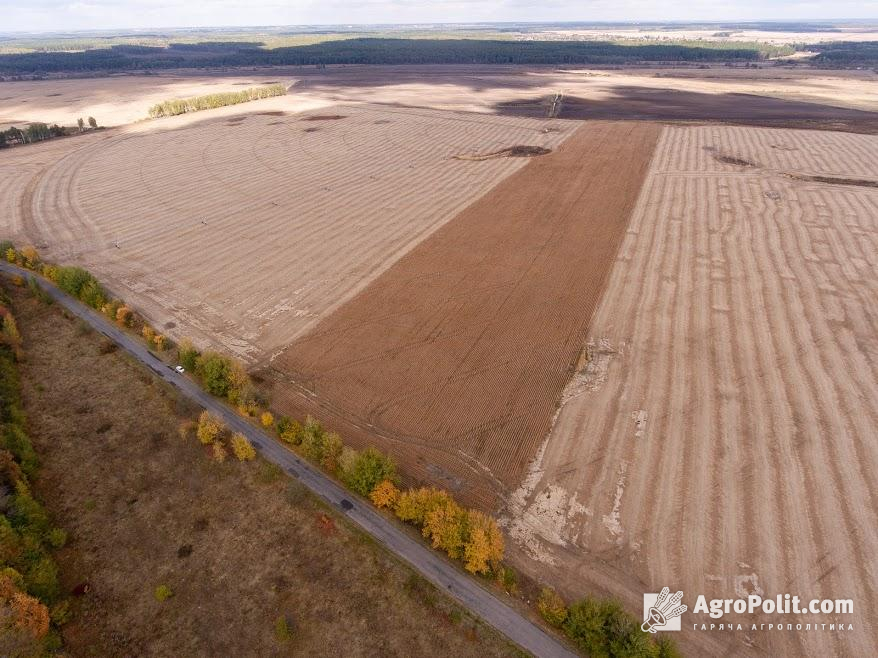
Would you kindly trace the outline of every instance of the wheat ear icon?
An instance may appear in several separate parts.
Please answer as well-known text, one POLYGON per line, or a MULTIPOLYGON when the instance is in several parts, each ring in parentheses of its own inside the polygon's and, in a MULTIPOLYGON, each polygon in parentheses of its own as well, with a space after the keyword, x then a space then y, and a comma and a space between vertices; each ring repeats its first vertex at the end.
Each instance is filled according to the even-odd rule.
POLYGON ((656 628, 666 625, 669 620, 679 616, 688 609, 686 605, 676 605, 681 601, 683 594, 681 590, 670 596, 668 587, 664 587, 658 596, 653 606, 649 609, 648 614, 641 627, 644 632, 657 633, 656 628))

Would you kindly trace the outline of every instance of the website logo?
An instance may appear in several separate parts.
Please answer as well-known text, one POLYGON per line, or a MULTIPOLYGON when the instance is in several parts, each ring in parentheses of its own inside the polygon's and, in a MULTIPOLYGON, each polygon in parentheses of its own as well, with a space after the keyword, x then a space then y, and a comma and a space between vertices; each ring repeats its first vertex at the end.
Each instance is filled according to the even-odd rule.
POLYGON ((684 592, 679 591, 671 595, 668 587, 664 587, 660 593, 644 593, 644 621, 641 628, 644 632, 655 633, 659 630, 666 631, 681 631, 681 622, 680 615, 687 610, 687 605, 679 605, 684 592))

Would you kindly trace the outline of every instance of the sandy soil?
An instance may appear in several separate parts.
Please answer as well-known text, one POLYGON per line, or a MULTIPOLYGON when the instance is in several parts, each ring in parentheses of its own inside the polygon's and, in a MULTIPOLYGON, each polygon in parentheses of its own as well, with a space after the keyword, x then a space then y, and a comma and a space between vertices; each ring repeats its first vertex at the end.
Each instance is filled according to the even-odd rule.
POLYGON ((496 486, 507 491, 514 486, 550 425, 557 398, 579 357, 588 323, 621 240, 661 127, 653 123, 586 123, 554 153, 535 158, 418 245, 360 293, 283 352, 273 363, 279 378, 273 399, 279 409, 301 413, 301 405, 311 402, 322 419, 339 422, 338 428, 349 440, 365 431, 399 456, 408 474, 425 479, 442 479, 464 499, 489 508, 495 500, 481 493, 496 486))
POLYGON ((316 71, 301 70, 292 90, 296 93, 308 92, 341 102, 364 100, 377 103, 401 104, 480 112, 501 112, 509 105, 542 100, 547 103, 557 93, 594 102, 617 103, 633 91, 647 92, 664 90, 692 95, 690 100, 706 94, 714 103, 735 100, 730 94, 744 94, 877 112, 878 108, 878 75, 873 71, 828 71, 765 65, 759 69, 738 69, 718 66, 702 69, 692 67, 606 70, 547 68, 440 66, 408 67, 342 67, 316 71))
POLYGON ((302 114, 295 111, 314 104, 291 95, 208 113, 198 113, 11 150, 1 165, 14 173, 4 182, 5 232, 35 241, 50 260, 86 265, 173 336, 190 335, 200 343, 217 345, 248 359, 265 358, 306 330, 328 311, 357 292, 408 249, 502 179, 525 164, 526 158, 500 158, 478 163, 453 159, 458 154, 489 152, 519 144, 552 148, 570 132, 563 122, 362 106, 335 106, 302 114))
MULTIPOLYGON (((878 549, 878 339, 874 320, 878 315, 878 190, 867 187, 797 181, 784 174, 798 173, 845 178, 878 178, 878 137, 782 130, 706 127, 666 128, 606 292, 589 331, 590 360, 568 384, 555 425, 520 490, 510 499, 508 528, 520 548, 571 591, 598 586, 638 607, 642 591, 656 591, 663 585, 722 599, 753 592, 798 594, 805 598, 853 598, 854 616, 813 615, 796 621, 853 623, 855 631, 796 633, 684 633, 691 652, 766 655, 874 655, 878 648, 870 625, 878 602, 875 586, 878 549), (730 157, 749 164, 724 164, 730 157)), ((737 615, 723 621, 769 623, 778 617, 737 615)))
POLYGON ((0 130, 12 125, 20 126, 32 122, 56 123, 69 126, 76 125, 76 118, 94 116, 101 126, 116 126, 146 119, 149 107, 161 101, 242 89, 275 82, 290 84, 291 80, 269 72, 252 74, 248 72, 234 75, 181 74, 177 75, 132 76, 120 75, 98 78, 0 82, 0 130))

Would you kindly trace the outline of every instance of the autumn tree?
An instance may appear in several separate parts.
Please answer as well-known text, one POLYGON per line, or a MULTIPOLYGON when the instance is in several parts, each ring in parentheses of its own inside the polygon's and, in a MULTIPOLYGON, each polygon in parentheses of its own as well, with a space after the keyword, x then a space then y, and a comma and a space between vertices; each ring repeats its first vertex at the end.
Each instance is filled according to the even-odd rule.
POLYGON ((38 253, 35 247, 31 245, 21 248, 21 255, 27 268, 33 269, 36 265, 39 259, 38 253))
POLYGON ((464 548, 464 565, 467 570, 473 573, 487 573, 498 566, 502 560, 504 553, 504 540, 496 520, 476 510, 468 510, 467 515, 467 537, 464 548))
POLYGON ((222 421, 205 410, 200 414, 196 435, 200 442, 205 445, 213 443, 225 428, 222 421))
POLYGON ((156 334, 153 338, 153 343, 158 351, 163 351, 167 344, 167 337, 161 334, 156 334))
POLYGON ((155 336, 155 332, 153 328, 145 324, 142 329, 142 336, 148 343, 152 342, 155 336))
POLYGON ((393 508, 397 502, 400 492, 391 480, 382 480, 372 491, 369 497, 374 505, 379 508, 393 508))
POLYGON ((340 457, 344 446, 341 438, 336 432, 329 432, 324 435, 323 440, 322 453, 320 457, 320 462, 323 467, 331 473, 335 473, 338 467, 340 457))
POLYGON ((444 498, 429 511, 425 514, 422 534, 432 541, 433 547, 443 550, 454 560, 463 557, 465 544, 467 540, 468 530, 467 524, 468 518, 467 513, 449 496, 444 498))
POLYGON ((446 492, 432 487, 422 487, 418 489, 410 489, 400 494, 395 509, 397 517, 404 521, 412 523, 420 527, 424 525, 427 514, 450 499, 450 495, 446 492))
POLYGON ((231 443, 233 452, 239 461, 249 461, 255 459, 256 455, 255 449, 247 437, 240 433, 237 433, 232 436, 231 443))
POLYGON ((261 425, 265 428, 271 428, 274 424, 274 417, 272 413, 268 411, 264 411, 260 417, 260 421, 261 425))
POLYGON ((45 637, 49 630, 49 615, 48 608, 36 598, 23 592, 16 592, 11 598, 11 606, 15 619, 15 625, 37 639, 45 637))
POLYGON ((283 417, 278 420, 277 427, 278 434, 281 440, 291 445, 300 445, 302 440, 303 430, 302 425, 298 422, 287 417, 283 417))
POLYGON ((13 247, 8 247, 5 253, 6 260, 10 263, 15 263, 17 259, 17 253, 13 247))
POLYGON ((127 327, 131 325, 133 318, 133 314, 130 308, 124 305, 122 305, 117 308, 115 316, 117 322, 120 326, 127 327))

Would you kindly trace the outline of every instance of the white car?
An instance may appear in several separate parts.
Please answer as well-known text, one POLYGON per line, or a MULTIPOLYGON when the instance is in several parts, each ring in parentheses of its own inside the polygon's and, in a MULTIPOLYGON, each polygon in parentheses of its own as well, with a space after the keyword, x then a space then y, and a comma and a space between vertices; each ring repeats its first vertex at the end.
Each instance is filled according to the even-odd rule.
POLYGON ((177 373, 181 374, 185 373, 185 369, 183 366, 179 365, 177 365, 174 369, 177 373))

